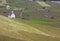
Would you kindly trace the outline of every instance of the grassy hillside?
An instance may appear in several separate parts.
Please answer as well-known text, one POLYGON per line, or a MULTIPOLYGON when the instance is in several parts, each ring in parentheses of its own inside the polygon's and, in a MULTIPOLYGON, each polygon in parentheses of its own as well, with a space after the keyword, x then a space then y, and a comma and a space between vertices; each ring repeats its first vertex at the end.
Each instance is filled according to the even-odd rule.
POLYGON ((54 36, 60 37, 60 25, 59 27, 60 23, 60 22, 47 20, 23 20, 19 19, 21 20, 16 19, 16 21, 19 21, 20 23, 20 21, 29 25, 34 27, 35 28, 47 33, 51 34, 52 35, 56 35, 54 36))
POLYGON ((37 29, 33 27, 28 25, 21 22, 20 23, 17 21, 12 20, 7 18, 3 16, 0 16, 0 38, 1 36, 0 40, 3 41, 60 41, 60 39, 57 37, 52 36, 48 34, 37 29))
MULTIPOLYGON (((16 19, 10 19, 6 17, 4 17, 8 15, 8 12, 5 8, 6 5, 0 5, 0 41, 60 41, 60 4, 56 4, 51 2, 44 2, 40 1, 39 3, 35 2, 37 1, 33 2, 22 0, 7 0, 7 4, 8 2, 9 4, 10 5, 12 9, 14 9, 16 15, 16 19), (22 19, 20 17, 21 9, 24 8, 25 8, 23 12, 22 19), (50 17, 46 18, 44 17, 44 15, 48 15, 50 17), (49 18, 52 16, 56 17, 53 19, 49 18), (45 8, 43 7, 48 5, 50 7, 47 7, 44 9, 45 8), (49 13, 48 10, 51 10, 49 13), (58 5, 58 9, 57 7, 58 5), (43 5, 44 4, 46 5, 43 5), (2 16, 3 15, 5 16, 2 16)), ((5 2, 6 4, 6 1, 5 2)))

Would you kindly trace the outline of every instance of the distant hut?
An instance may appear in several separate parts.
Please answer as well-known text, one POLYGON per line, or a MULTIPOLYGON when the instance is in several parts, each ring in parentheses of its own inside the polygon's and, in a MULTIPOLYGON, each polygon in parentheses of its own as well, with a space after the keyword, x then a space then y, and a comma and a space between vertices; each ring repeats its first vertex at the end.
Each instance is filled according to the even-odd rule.
POLYGON ((15 16, 14 11, 10 11, 12 12, 8 15, 8 18, 15 19, 15 16))

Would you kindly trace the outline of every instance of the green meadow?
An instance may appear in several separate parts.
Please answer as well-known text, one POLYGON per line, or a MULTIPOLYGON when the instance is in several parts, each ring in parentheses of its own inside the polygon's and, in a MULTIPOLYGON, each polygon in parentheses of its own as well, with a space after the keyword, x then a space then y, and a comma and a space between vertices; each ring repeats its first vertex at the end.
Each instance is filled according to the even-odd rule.
POLYGON ((48 20, 28 20, 31 21, 32 23, 39 24, 55 24, 56 22, 48 20))

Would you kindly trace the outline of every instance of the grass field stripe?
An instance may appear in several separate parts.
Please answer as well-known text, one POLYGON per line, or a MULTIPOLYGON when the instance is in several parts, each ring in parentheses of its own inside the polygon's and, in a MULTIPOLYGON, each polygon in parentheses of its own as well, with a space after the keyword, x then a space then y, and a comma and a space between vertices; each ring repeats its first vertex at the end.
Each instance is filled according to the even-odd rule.
POLYGON ((42 1, 41 2, 37 1, 37 3, 41 5, 43 7, 50 7, 52 6, 42 1))
POLYGON ((6 0, 2 0, 2 4, 6 4, 7 3, 6 0))

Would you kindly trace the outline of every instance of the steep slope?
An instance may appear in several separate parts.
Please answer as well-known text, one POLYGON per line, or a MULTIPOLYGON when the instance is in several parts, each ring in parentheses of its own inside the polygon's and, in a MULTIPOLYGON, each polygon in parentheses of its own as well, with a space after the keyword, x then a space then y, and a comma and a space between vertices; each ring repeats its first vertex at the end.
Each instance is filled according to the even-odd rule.
MULTIPOLYGON (((46 1, 48 2, 43 2, 41 1, 37 3, 38 2, 30 2, 26 0, 7 0, 7 1, 9 4, 10 5, 13 7, 21 8, 25 8, 25 10, 23 12, 23 17, 21 18, 30 19, 40 19, 51 20, 51 18, 49 17, 54 16, 55 17, 54 20, 60 20, 59 17, 60 19, 59 14, 60 16, 60 4, 56 4, 52 2, 48 1, 50 2, 46 1), (44 15, 47 15, 48 17, 49 18, 45 18, 44 15), (58 9, 57 7, 58 5, 58 9), (45 10, 44 8, 45 6, 45 10), (39 4, 38 5, 38 3, 39 3, 39 4), (50 6, 47 6, 48 5, 50 6)), ((17 13, 16 15, 18 19, 19 17, 17 16, 21 15, 17 13)))
MULTIPOLYGON (((22 8, 24 8, 23 15, 22 16, 23 19, 42 19, 43 20, 44 19, 44 20, 52 20, 51 18, 52 15, 54 18, 53 20, 57 20, 60 21, 60 16, 59 16, 60 15, 60 4, 56 4, 57 3, 49 2, 47 1, 47 2, 42 2, 40 1, 40 4, 38 4, 39 2, 37 3, 37 2, 30 2, 25 0, 7 0, 7 3, 9 3, 10 6, 11 6, 11 8, 15 10, 15 13, 17 18, 20 18, 21 10, 22 10, 22 8), (52 7, 46 7, 47 4, 52 7), (49 16, 46 18, 45 16, 49 16), (46 9, 43 8, 46 7, 46 9), (45 6, 43 4, 45 4, 45 6), (57 8, 57 7, 59 7, 57 8)), ((0 6, 1 7, 0 12, 2 12, 2 13, 0 13, 1 14, 3 15, 4 14, 5 15, 7 16, 7 14, 4 13, 4 12, 8 12, 5 10, 5 6, 7 6, 5 5, 5 6, 0 6), (1 9, 3 9, 2 11, 1 9), (3 13, 3 14, 2 14, 3 13)))
POLYGON ((0 15, 0 40, 3 41, 60 41, 60 39, 58 38, 45 33, 33 27, 23 23, 20 23, 16 21, 9 19, 6 17, 0 15))

